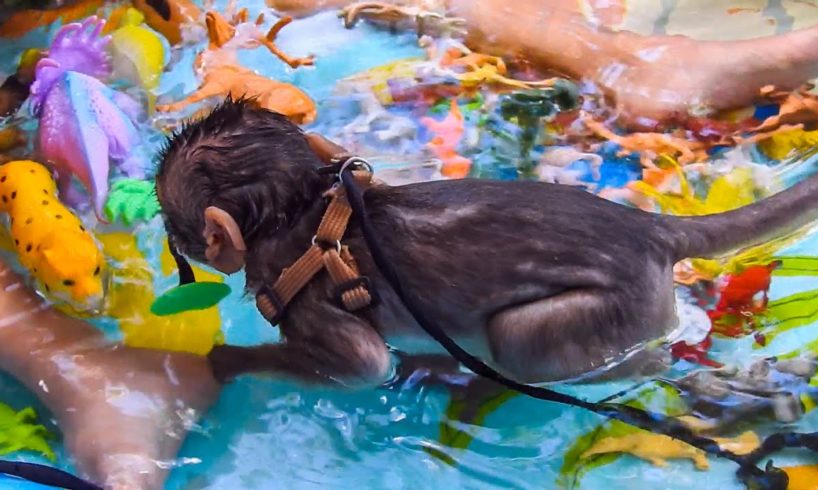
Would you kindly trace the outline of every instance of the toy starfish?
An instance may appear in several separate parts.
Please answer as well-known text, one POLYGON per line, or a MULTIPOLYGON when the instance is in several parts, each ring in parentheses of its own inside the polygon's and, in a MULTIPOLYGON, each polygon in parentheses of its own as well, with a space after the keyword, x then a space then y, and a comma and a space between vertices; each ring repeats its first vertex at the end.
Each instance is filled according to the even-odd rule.
POLYGON ((362 17, 392 24, 396 24, 403 21, 414 21, 418 37, 432 32, 464 34, 465 19, 454 17, 448 17, 430 10, 413 6, 398 6, 383 2, 358 2, 344 8, 339 12, 338 16, 343 18, 345 28, 353 28, 362 17))
POLYGON ((617 144, 622 147, 621 154, 636 152, 640 154, 640 161, 644 167, 655 167, 653 159, 661 154, 678 155, 677 160, 680 165, 685 165, 696 162, 703 162, 707 160, 706 150, 708 146, 704 143, 690 140, 663 133, 635 133, 625 136, 617 135, 598 122, 586 115, 582 117, 583 122, 593 133, 617 144))

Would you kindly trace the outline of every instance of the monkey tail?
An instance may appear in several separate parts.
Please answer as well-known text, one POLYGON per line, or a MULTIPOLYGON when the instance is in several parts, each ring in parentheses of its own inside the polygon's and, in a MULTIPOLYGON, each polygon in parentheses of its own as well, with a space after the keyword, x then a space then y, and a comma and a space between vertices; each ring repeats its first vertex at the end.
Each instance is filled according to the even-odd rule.
POLYGON ((765 199, 738 209, 722 213, 700 216, 661 216, 661 221, 667 226, 675 244, 677 255, 676 260, 687 258, 715 258, 739 249, 759 245, 777 237, 791 233, 818 219, 818 173, 793 186, 765 199))

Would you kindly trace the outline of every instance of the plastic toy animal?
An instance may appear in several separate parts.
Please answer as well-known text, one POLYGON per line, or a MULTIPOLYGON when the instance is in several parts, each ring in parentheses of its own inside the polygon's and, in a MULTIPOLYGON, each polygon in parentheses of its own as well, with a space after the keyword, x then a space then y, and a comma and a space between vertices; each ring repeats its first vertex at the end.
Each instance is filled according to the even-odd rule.
POLYGON ((456 149, 464 133, 464 119, 455 99, 452 99, 449 113, 443 120, 439 121, 429 117, 423 117, 420 122, 429 129, 434 135, 428 146, 432 152, 442 163, 441 172, 444 176, 452 178, 463 178, 468 175, 472 164, 471 160, 458 154, 456 149))
POLYGON ((158 88, 161 74, 165 63, 165 51, 163 43, 153 31, 142 26, 144 15, 132 8, 128 8, 121 20, 121 27, 115 30, 111 36, 110 50, 112 54, 114 71, 123 76, 131 83, 142 88, 148 96, 149 112, 153 110, 155 98, 154 91, 158 88))
POLYGON ((80 24, 69 24, 60 29, 50 47, 48 56, 38 62, 30 97, 33 113, 39 117, 38 139, 41 155, 58 170, 61 197, 74 206, 82 198, 72 193, 71 178, 75 174, 89 191, 98 219, 105 221, 102 212, 108 190, 109 158, 117 161, 119 166, 129 177, 138 178, 143 176, 141 156, 135 151, 141 140, 134 123, 142 109, 135 101, 125 94, 110 89, 99 80, 111 74, 111 61, 105 51, 111 38, 99 35, 105 21, 92 17, 80 24))
POLYGON ((394 5, 383 2, 357 2, 344 8, 339 12, 338 16, 344 19, 345 28, 353 28, 361 18, 365 18, 394 25, 409 22, 414 24, 418 36, 426 34, 434 35, 451 34, 464 34, 465 20, 461 18, 446 16, 423 7, 394 5))
POLYGON ((15 161, 0 166, 0 210, 9 216, 11 236, 21 263, 39 282, 49 296, 63 300, 83 310, 94 309, 100 306, 103 294, 102 277, 104 258, 92 236, 83 226, 78 218, 58 200, 55 183, 46 167, 34 161, 15 161))
POLYGON ((552 86, 558 79, 554 78, 538 81, 524 81, 507 77, 507 67, 501 58, 471 51, 463 45, 446 50, 439 64, 444 67, 456 67, 465 70, 454 75, 465 88, 475 88, 485 84, 491 84, 520 89, 528 89, 548 87, 552 86))
POLYGON ((344 132, 359 134, 373 132, 379 141, 395 144, 407 140, 415 140, 417 133, 417 127, 414 121, 408 118, 390 113, 386 110, 373 92, 365 89, 351 95, 359 102, 361 114, 344 128, 344 132))
MULTIPOLYGON (((202 81, 198 89, 179 102, 157 106, 157 110, 165 112, 182 110, 189 105, 216 96, 223 98, 229 95, 235 98, 245 97, 254 99, 255 103, 262 107, 285 115, 298 124, 307 124, 316 118, 316 105, 308 95, 293 85, 268 79, 238 65, 235 56, 235 50, 243 45, 225 46, 234 38, 236 31, 222 16, 214 12, 208 12, 206 16, 210 46, 207 51, 200 53, 196 62, 202 81)), ((261 41, 257 38, 253 41, 261 43, 286 62, 292 66, 312 63, 312 58, 289 58, 274 47, 273 41, 277 34, 292 19, 286 18, 280 20, 261 41)))
POLYGON ((600 168, 603 162, 602 156, 592 153, 584 153, 572 147, 550 147, 545 150, 536 168, 536 172, 540 181, 552 183, 557 183, 569 185, 580 185, 592 189, 596 186, 592 184, 579 181, 579 177, 583 172, 581 171, 570 171, 566 168, 575 162, 580 161, 587 161, 590 165, 593 179, 597 182, 600 178, 600 168))
POLYGON ((707 151, 708 145, 702 142, 690 140, 663 133, 633 133, 626 136, 617 135, 608 129, 602 124, 587 116, 582 118, 583 122, 593 133, 617 144, 623 148, 620 153, 625 154, 632 152, 639 153, 642 165, 646 167, 654 167, 653 161, 658 155, 663 154, 676 157, 679 164, 684 165, 696 162, 704 162, 708 159, 707 151))
POLYGON ((778 91, 772 86, 766 86, 761 89, 761 95, 780 104, 779 113, 768 118, 761 124, 750 130, 757 133, 767 133, 783 127, 798 125, 813 125, 818 123, 818 96, 809 92, 814 86, 808 85, 792 92, 778 91))
POLYGON ((45 426, 36 424, 37 414, 32 407, 26 407, 19 411, 15 411, 12 407, 0 402, 0 455, 3 455, 23 450, 35 451, 51 461, 56 461, 56 455, 47 442, 53 437, 45 426))
MULTIPOLYGON (((136 238, 132 233, 118 232, 99 235, 106 254, 117 264, 112 285, 106 303, 106 314, 119 320, 119 327, 123 334, 125 344, 132 347, 188 352, 200 355, 206 355, 213 346, 221 340, 219 309, 215 307, 204 310, 190 311, 168 316, 156 316, 149 311, 155 298, 153 283, 155 272, 137 246, 136 238)), ((169 274, 176 268, 166 244, 160 255, 163 274, 169 274)), ((223 282, 222 277, 196 268, 197 277, 216 282, 223 282)))
POLYGON ((580 456, 583 459, 602 454, 624 452, 648 461, 656 466, 663 467, 667 466, 667 459, 691 459, 698 470, 706 470, 710 467, 705 452, 667 436, 640 431, 617 437, 608 437, 600 439, 580 456))
POLYGON ((184 41, 184 26, 194 24, 201 20, 202 10, 194 3, 188 0, 132 0, 133 6, 144 14, 146 23, 152 28, 164 36, 173 46, 184 41))

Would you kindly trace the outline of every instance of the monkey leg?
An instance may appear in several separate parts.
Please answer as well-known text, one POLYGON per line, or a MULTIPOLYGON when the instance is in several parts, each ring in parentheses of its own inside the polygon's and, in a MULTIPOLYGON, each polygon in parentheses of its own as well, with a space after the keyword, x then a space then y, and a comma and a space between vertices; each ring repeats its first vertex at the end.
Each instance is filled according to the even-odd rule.
POLYGON ((215 377, 221 381, 226 381, 246 373, 268 373, 274 377, 289 381, 314 385, 335 386, 347 388, 361 388, 382 385, 391 373, 391 360, 387 346, 374 329, 362 324, 343 324, 340 328, 324 327, 325 332, 307 336, 298 335, 289 337, 285 342, 249 347, 224 345, 214 347, 208 356, 215 377))
MULTIPOLYGON (((649 280, 639 284, 638 280, 630 289, 574 289, 556 296, 510 308, 495 315, 489 322, 487 335, 494 365, 499 369, 520 382, 532 383, 569 380, 584 375, 598 375, 600 370, 609 368, 611 361, 643 342, 659 338, 675 325, 674 300, 672 288, 658 285, 649 280), (654 290, 642 290, 650 284, 654 290)), ((627 361, 634 364, 641 357, 637 353, 627 361)))

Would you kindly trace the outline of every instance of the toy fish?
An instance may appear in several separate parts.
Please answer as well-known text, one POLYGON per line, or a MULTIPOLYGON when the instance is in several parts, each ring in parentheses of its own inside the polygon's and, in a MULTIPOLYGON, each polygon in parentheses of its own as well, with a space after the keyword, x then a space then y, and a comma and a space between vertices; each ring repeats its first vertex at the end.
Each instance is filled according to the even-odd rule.
POLYGON ((100 81, 111 74, 110 60, 105 51, 111 38, 99 35, 105 22, 92 16, 81 24, 68 24, 58 32, 48 51, 48 56, 38 62, 30 97, 33 113, 39 117, 38 139, 40 151, 45 159, 57 168, 61 195, 68 203, 75 204, 81 199, 71 191, 71 176, 76 175, 92 195, 92 201, 98 218, 104 222, 103 208, 108 190, 109 158, 114 159, 129 177, 139 178, 143 176, 142 164, 135 151, 141 139, 134 123, 142 109, 137 103, 125 94, 110 89, 100 81))
POLYGON ((84 310, 95 309, 100 306, 103 295, 102 274, 104 266, 104 258, 91 234, 85 229, 78 218, 59 201, 54 180, 46 167, 34 161, 15 161, 0 166, 0 211, 9 214, 10 232, 21 263, 40 283, 48 295, 63 300, 84 310))
MULTIPOLYGON (((167 316, 158 316, 151 313, 150 308, 155 299, 153 285, 154 271, 137 246, 136 237, 131 233, 119 232, 99 235, 107 256, 118 263, 106 304, 106 314, 117 319, 126 345, 138 348, 147 348, 186 352, 204 356, 222 339, 219 309, 214 307, 202 310, 189 311, 167 316)), ((167 275, 175 268, 175 263, 165 243, 161 256, 162 271, 167 275)), ((209 281, 222 282, 222 277, 194 267, 195 273, 199 278, 209 281)))
POLYGON ((468 175, 472 164, 471 160, 458 154, 456 148, 464 134, 464 118, 458 107, 456 99, 452 99, 449 113, 441 122, 429 117, 422 118, 421 123, 429 129, 434 135, 428 146, 435 155, 442 163, 441 173, 446 177, 455 178, 463 178, 468 175))
POLYGON ((123 76, 134 85, 139 86, 147 93, 149 109, 152 113, 155 100, 154 92, 159 86, 160 76, 165 63, 165 51, 164 46, 158 35, 151 30, 141 26, 145 18, 139 11, 129 7, 121 18, 121 26, 112 33, 110 47, 113 58, 114 71, 123 76))

